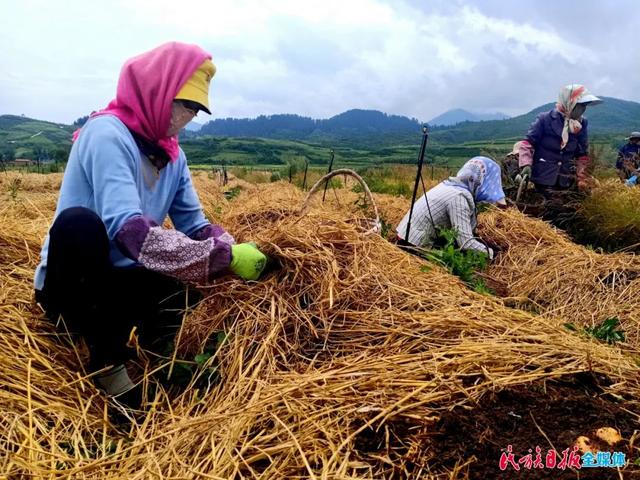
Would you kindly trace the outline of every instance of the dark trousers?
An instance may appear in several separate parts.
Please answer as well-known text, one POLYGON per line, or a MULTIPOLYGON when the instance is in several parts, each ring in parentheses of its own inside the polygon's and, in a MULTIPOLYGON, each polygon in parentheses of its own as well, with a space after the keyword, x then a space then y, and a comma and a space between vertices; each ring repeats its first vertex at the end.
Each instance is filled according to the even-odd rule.
POLYGON ((149 348, 163 340, 171 340, 180 325, 185 308, 194 306, 201 298, 196 290, 188 288, 177 280, 141 267, 119 268, 112 266, 109 259, 110 245, 106 229, 101 219, 91 210, 81 207, 74 207, 65 210, 59 214, 49 232, 49 250, 47 260, 47 272, 43 290, 36 292, 36 300, 41 304, 52 321, 56 321, 61 316, 67 329, 84 337, 89 348, 91 370, 122 363, 132 355, 133 351, 126 346, 131 330, 135 325, 142 346, 149 348))
POLYGON ((535 184, 535 188, 536 192, 542 195, 546 201, 557 201, 558 198, 561 198, 566 195, 569 190, 569 187, 562 187, 558 185, 550 186, 538 184, 535 184))

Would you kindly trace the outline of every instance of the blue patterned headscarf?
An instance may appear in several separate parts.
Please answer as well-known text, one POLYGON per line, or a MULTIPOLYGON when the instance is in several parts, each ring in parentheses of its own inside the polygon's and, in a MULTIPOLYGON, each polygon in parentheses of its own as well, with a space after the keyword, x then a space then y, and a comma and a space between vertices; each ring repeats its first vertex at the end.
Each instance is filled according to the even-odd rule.
POLYGON ((495 203, 505 199, 505 194, 502 188, 501 179, 501 171, 499 166, 496 162, 489 158, 481 156, 477 156, 467 161, 457 173, 456 177, 451 178, 446 182, 451 185, 460 186, 467 189, 473 196, 476 202, 484 202, 495 203))

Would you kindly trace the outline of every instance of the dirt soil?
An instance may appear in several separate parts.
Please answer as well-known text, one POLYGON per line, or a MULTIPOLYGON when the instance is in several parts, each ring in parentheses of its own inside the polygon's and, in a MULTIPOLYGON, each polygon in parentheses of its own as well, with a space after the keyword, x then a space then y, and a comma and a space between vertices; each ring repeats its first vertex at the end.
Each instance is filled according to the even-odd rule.
POLYGON ((474 456, 477 460, 470 465, 468 472, 470 479, 640 479, 640 466, 634 465, 634 461, 640 457, 639 447, 634 447, 632 438, 640 429, 638 417, 628 411, 637 411, 637 407, 620 402, 603 393, 602 386, 607 384, 606 377, 597 378, 589 374, 578 374, 560 381, 541 383, 504 390, 483 398, 479 406, 471 410, 458 408, 443 415, 438 424, 438 433, 433 441, 439 466, 451 469, 462 459, 467 460, 474 456), (600 427, 613 427, 619 431, 623 440, 611 446, 601 442, 601 451, 625 452, 627 466, 620 472, 615 468, 590 468, 578 470, 542 469, 521 469, 517 472, 510 466, 503 472, 499 467, 499 460, 502 452, 511 444, 516 460, 532 450, 535 456, 535 446, 541 446, 543 462, 551 442, 558 452, 572 446, 579 436, 584 435, 592 439, 597 439, 593 432, 600 427))

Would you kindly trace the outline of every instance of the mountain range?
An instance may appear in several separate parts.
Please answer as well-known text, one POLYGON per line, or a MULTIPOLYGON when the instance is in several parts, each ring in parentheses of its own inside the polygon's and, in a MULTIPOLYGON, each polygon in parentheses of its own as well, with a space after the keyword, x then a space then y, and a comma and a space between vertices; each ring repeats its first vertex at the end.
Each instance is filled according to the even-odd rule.
MULTIPOLYGON (((327 119, 316 119, 290 114, 283 114, 240 119, 232 118, 211 120, 196 131, 197 125, 193 125, 181 133, 183 143, 208 136, 225 137, 252 137, 303 142, 331 147, 345 146, 363 149, 375 149, 419 144, 422 126, 418 119, 388 114, 373 110, 356 110, 347 111, 327 119)), ((44 155, 50 159, 53 153, 62 158, 70 146, 71 134, 78 126, 53 123, 14 115, 0 115, 0 155, 15 157, 27 156, 31 158, 44 155)), ((448 146, 484 142, 510 141, 522 138, 531 123, 539 113, 553 109, 554 103, 548 103, 525 114, 502 120, 472 121, 467 120, 452 126, 430 126, 430 144, 448 146)), ((592 138, 605 137, 614 143, 619 142, 633 130, 640 130, 640 103, 603 96, 604 103, 587 109, 586 115, 589 120, 589 131, 592 138)))
MULTIPOLYGON (((254 137, 303 141, 323 144, 344 143, 354 146, 382 146, 415 143, 420 136, 421 124, 417 119, 387 114, 373 110, 349 110, 333 117, 321 120, 290 114, 263 116, 241 119, 230 118, 213 120, 205 124, 198 132, 188 134, 199 136, 211 135, 215 136, 254 137)), ((438 143, 449 144, 522 138, 538 114, 553 109, 555 103, 547 103, 524 114, 503 120, 463 121, 451 126, 430 124, 431 140, 438 143)), ((604 103, 587 109, 586 116, 589 120, 589 130, 591 136, 622 136, 640 127, 640 103, 603 96, 604 103)))
MULTIPOLYGON (((556 103, 547 103, 525 114, 501 121, 469 122, 464 122, 453 127, 441 129, 434 132, 432 136, 434 140, 442 144, 454 144, 464 142, 470 142, 489 141, 499 139, 520 139, 527 131, 531 124, 540 113, 553 109, 556 103)), ((613 137, 621 139, 640 126, 640 103, 608 97, 602 97, 603 103, 592 107, 588 107, 585 116, 588 120, 590 138, 595 139, 599 137, 613 137)))
POLYGON ((504 120, 510 118, 510 116, 499 112, 493 113, 476 113, 465 110, 464 109, 456 108, 447 111, 429 120, 428 124, 434 126, 450 126, 465 122, 473 122, 495 120, 504 120))

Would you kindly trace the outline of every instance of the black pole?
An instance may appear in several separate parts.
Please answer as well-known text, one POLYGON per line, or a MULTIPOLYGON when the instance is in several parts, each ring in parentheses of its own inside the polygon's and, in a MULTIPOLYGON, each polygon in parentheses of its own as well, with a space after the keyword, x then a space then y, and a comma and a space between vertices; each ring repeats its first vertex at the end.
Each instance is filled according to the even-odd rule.
POLYGON ((303 182, 302 186, 303 192, 306 188, 306 185, 308 168, 309 162, 308 158, 305 158, 305 168, 303 182))
POLYGON ((291 165, 290 164, 289 171, 289 183, 292 183, 292 170, 293 166, 291 165))
MULTIPOLYGON (((334 160, 334 152, 333 148, 330 152, 331 155, 328 169, 327 174, 331 172, 334 160)), ((327 182, 325 184, 322 202, 323 200, 324 203, 329 180, 328 182, 328 179, 327 182)))
POLYGON ((228 177, 226 167, 226 163, 224 159, 222 161, 223 179, 223 186, 226 186, 228 182, 228 177))
POLYGON ((418 158, 418 166, 416 178, 415 180, 411 204, 408 221, 405 233, 405 241, 409 242, 409 237, 412 215, 419 185, 421 177, 422 168, 423 166, 425 153, 428 137, 428 132, 427 127, 425 124, 423 127, 423 134, 422 141, 418 158))

